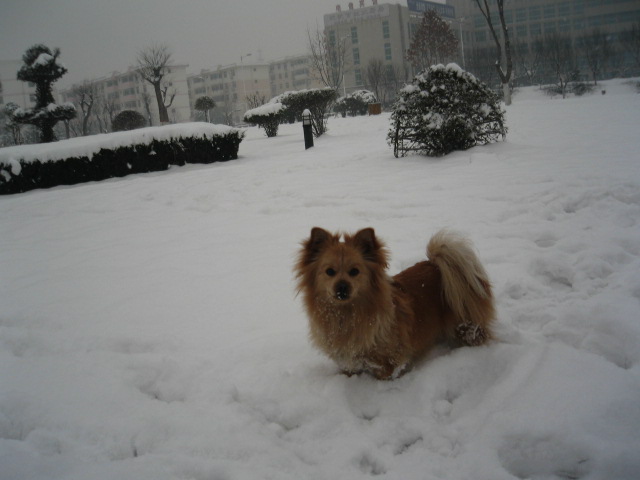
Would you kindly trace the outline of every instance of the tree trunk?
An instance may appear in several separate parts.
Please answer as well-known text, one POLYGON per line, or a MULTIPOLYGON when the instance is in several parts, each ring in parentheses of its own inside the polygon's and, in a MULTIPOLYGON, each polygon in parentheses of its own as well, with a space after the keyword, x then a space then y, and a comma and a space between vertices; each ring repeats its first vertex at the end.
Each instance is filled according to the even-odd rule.
POLYGON ((153 84, 159 111, 159 120, 161 125, 168 124, 169 122, 168 114, 166 106, 164 105, 164 101, 160 86, 160 83, 155 83, 153 84))
POLYGON ((510 106, 512 102, 511 97, 511 91, 510 86, 508 82, 504 83, 502 83, 503 95, 505 104, 510 106))

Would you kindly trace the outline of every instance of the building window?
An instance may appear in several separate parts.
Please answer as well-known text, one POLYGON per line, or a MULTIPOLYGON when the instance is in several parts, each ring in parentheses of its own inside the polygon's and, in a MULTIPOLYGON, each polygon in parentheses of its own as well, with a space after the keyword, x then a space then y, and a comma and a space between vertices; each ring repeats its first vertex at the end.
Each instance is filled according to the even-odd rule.
POLYGON ((568 2, 564 3, 562 3, 558 5, 558 15, 562 17, 570 16, 571 14, 571 4, 568 2))
POLYGON ((516 26, 516 36, 519 37, 526 37, 527 35, 527 26, 525 25, 520 25, 516 26))
POLYGON ((353 44, 357 44, 358 42, 358 38, 357 27, 351 27, 351 41, 353 44))
POLYGON ((536 7, 530 7, 529 10, 529 20, 531 21, 540 20, 541 18, 541 10, 539 6, 534 6, 536 7))
POLYGON ((385 54, 385 60, 392 60, 392 54, 391 45, 390 43, 386 43, 384 44, 385 54))
POLYGON ((355 82, 356 86, 360 86, 363 85, 362 78, 361 70, 360 69, 356 69, 354 70, 355 78, 355 82))
POLYGON ((546 5, 543 10, 544 14, 544 18, 547 19, 554 18, 556 15, 556 11, 555 5, 546 5))
POLYGON ((527 18, 527 12, 525 8, 517 8, 516 11, 516 22, 526 22, 527 18))
POLYGON ((478 31, 476 32, 475 33, 476 41, 479 42, 485 42, 487 39, 486 31, 478 31))
POLYGON ((353 51, 353 64, 355 65, 359 65, 360 63, 360 59, 359 50, 358 48, 354 48, 353 51))
POLYGON ((530 27, 530 35, 533 37, 537 36, 542 34, 541 24, 539 23, 531 23, 529 29, 530 27))
POLYGON ((389 23, 388 21, 383 21, 382 25, 383 27, 383 38, 386 39, 390 38, 389 23))

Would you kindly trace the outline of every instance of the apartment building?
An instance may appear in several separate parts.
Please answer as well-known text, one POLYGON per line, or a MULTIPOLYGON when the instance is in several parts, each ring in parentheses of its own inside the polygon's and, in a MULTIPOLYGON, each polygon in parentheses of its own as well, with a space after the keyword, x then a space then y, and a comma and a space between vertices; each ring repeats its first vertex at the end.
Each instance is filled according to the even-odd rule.
POLYGON ((305 55, 290 56, 269 62, 231 64, 224 66, 219 66, 214 70, 203 70, 197 74, 189 75, 187 80, 192 116, 196 116, 195 101, 202 96, 210 96, 216 103, 216 109, 212 112, 213 116, 212 121, 233 124, 242 123, 244 114, 251 106, 247 100, 247 96, 267 101, 271 98, 287 91, 314 88, 319 88, 323 86, 312 73, 312 67, 309 55, 305 55))
POLYGON ((195 103, 199 97, 208 96, 216 102, 216 109, 212 112, 213 116, 211 120, 216 123, 236 124, 242 122, 243 115, 249 108, 247 97, 256 96, 260 98, 270 99, 271 89, 269 78, 269 64, 262 63, 244 63, 219 66, 214 70, 203 70, 197 74, 189 75, 187 79, 189 98, 193 118, 196 114, 195 103))
POLYGON ((4 109, 4 106, 9 103, 13 103, 22 108, 31 108, 35 106, 36 99, 35 98, 36 89, 35 84, 28 82, 24 82, 17 79, 17 72, 24 64, 22 60, 9 60, 5 61, 0 61, 0 109, 4 109))
MULTIPOLYGON (((142 79, 135 67, 131 67, 125 72, 113 72, 107 76, 87 81, 94 89, 96 97, 93 108, 100 109, 106 109, 108 116, 112 117, 119 112, 125 110, 135 110, 148 119, 151 125, 159 125, 159 118, 158 107, 154 89, 152 85, 142 79)), ((162 87, 167 89, 167 98, 173 97, 173 101, 168 109, 169 121, 175 123, 189 121, 191 115, 187 84, 186 65, 172 65, 167 67, 162 87)), ((79 101, 76 89, 72 87, 59 93, 63 102, 71 102, 78 105, 79 101)))
POLYGON ((406 5, 386 3, 380 3, 376 0, 359 0, 357 7, 352 1, 343 9, 341 5, 337 5, 335 12, 324 15, 325 35, 330 43, 346 45, 346 65, 343 86, 343 94, 367 87, 376 90, 376 95, 384 102, 392 101, 399 87, 416 73, 406 58, 406 53, 411 43, 411 39, 421 20, 423 12, 427 9, 436 9, 444 19, 455 21, 454 7, 445 4, 416 0, 408 0, 406 5), (370 78, 373 74, 381 77, 377 81, 370 78), (372 88, 370 84, 380 82, 377 88, 372 88), (373 68, 375 62, 378 66, 373 68))
MULTIPOLYGON (((419 25, 423 12, 428 9, 436 10, 445 21, 449 22, 459 41, 459 55, 455 60, 463 67, 477 74, 480 64, 489 71, 495 71, 493 66, 495 47, 485 19, 482 15, 475 0, 448 0, 444 1, 406 0, 406 4, 379 3, 375 0, 358 0, 358 5, 350 1, 345 8, 337 4, 335 12, 324 15, 325 34, 330 42, 347 42, 347 67, 343 89, 348 92, 372 85, 367 76, 367 68, 371 61, 382 61, 385 71, 386 95, 393 95, 394 84, 409 79, 416 73, 406 59, 406 52, 410 45, 412 36, 419 25)), ((621 32, 630 29, 633 23, 640 21, 640 1, 634 0, 505 0, 505 19, 511 33, 512 44, 523 54, 531 50, 534 42, 553 32, 568 34, 578 45, 582 36, 596 29, 606 32, 613 43, 618 39, 621 32)), ((617 70, 610 73, 619 74, 639 73, 629 55, 620 54, 617 70)), ((494 24, 500 26, 495 2, 490 2, 494 11, 494 24)))
POLYGON ((315 88, 320 88, 324 86, 318 79, 318 76, 313 74, 313 68, 310 55, 306 54, 302 55, 292 56, 269 62, 269 78, 271 86, 271 98, 287 91, 315 88))

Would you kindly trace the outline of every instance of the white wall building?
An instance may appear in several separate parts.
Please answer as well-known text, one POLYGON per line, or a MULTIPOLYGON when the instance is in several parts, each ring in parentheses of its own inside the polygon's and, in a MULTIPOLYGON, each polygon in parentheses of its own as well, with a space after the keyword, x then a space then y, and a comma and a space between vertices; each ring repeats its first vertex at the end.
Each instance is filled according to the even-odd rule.
POLYGON ((35 96, 36 88, 34 83, 17 80, 17 72, 24 64, 22 60, 9 60, 7 61, 0 61, 0 109, 3 109, 6 104, 11 102, 16 104, 22 108, 31 108, 35 106, 35 96))

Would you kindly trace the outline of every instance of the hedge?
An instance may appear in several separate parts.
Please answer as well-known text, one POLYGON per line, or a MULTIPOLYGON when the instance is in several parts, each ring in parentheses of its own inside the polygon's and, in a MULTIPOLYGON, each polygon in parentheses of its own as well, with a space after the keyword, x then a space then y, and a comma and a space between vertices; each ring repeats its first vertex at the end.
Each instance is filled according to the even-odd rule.
MULTIPOLYGON (((205 164, 222 161, 237 159, 239 145, 245 135, 243 130, 206 124, 215 128, 207 133, 201 127, 190 132, 188 128, 162 127, 151 127, 135 131, 143 134, 135 135, 127 133, 135 143, 128 145, 116 145, 123 140, 117 136, 122 134, 99 135, 93 152, 77 155, 71 154, 63 158, 51 160, 40 151, 41 158, 30 158, 28 146, 0 149, 0 194, 8 194, 19 193, 38 188, 48 188, 60 185, 70 185, 92 181, 96 181, 138 173, 167 170, 170 166, 201 163, 205 164), (22 157, 16 157, 15 153, 22 151, 26 154, 22 157), (100 147, 100 143, 106 143, 107 146, 100 147)), ((65 148, 64 142, 71 142, 75 139, 55 143, 62 152, 65 148)), ((74 152, 73 144, 68 152, 74 152)))

